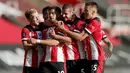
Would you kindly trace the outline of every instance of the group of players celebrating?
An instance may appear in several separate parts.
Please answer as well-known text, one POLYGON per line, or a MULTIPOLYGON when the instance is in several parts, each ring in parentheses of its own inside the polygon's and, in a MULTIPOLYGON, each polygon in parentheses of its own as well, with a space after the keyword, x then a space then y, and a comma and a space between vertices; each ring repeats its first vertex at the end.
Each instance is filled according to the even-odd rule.
POLYGON ((23 46, 25 50, 23 73, 103 73, 103 70, 105 59, 106 58, 111 56, 113 47, 110 41, 107 37, 105 33, 102 29, 101 26, 101 22, 99 18, 97 16, 98 7, 97 3, 93 2, 89 2, 85 3, 84 11, 79 18, 74 14, 74 9, 73 5, 69 4, 64 4, 61 11, 60 7, 54 6, 48 6, 44 8, 42 10, 44 22, 39 18, 37 10, 33 9, 29 9, 25 12, 25 16, 29 22, 30 24, 25 26, 22 30, 22 35, 21 33, 23 46), (101 41, 103 41, 108 45, 108 49, 105 53, 101 45, 101 41))

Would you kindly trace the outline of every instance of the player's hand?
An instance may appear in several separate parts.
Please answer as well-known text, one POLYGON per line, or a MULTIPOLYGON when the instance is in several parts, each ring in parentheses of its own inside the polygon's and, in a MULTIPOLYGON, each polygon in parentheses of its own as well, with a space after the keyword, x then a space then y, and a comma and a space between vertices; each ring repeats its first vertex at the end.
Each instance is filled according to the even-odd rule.
POLYGON ((58 21, 56 20, 51 20, 52 24, 54 24, 56 27, 58 25, 58 21))
POLYGON ((112 54, 112 50, 107 50, 109 51, 105 52, 105 56, 106 58, 110 58, 112 54))
POLYGON ((49 36, 53 38, 55 38, 56 35, 54 30, 52 30, 49 32, 49 36))
POLYGON ((37 39, 31 38, 30 40, 32 44, 36 44, 37 43, 37 39))
POLYGON ((31 44, 31 40, 29 39, 27 39, 27 43, 31 44))
POLYGON ((57 27, 57 29, 61 30, 61 31, 65 29, 64 24, 64 22, 63 21, 59 21, 57 27))

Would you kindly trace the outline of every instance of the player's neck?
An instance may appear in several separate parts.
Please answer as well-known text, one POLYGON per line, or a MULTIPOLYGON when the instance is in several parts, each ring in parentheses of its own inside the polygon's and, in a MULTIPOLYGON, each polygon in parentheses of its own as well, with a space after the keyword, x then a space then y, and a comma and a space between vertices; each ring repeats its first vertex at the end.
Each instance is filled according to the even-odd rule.
POLYGON ((38 29, 40 27, 33 25, 31 25, 33 29, 38 29))

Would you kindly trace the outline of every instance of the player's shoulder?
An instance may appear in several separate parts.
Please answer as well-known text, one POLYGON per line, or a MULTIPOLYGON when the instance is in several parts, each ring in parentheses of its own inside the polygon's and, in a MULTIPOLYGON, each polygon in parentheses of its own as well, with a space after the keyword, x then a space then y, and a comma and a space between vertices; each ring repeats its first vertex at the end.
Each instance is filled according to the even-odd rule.
POLYGON ((97 26, 97 25, 101 26, 101 22, 99 18, 97 17, 92 19, 91 18, 90 23, 92 23, 92 24, 97 26))
POLYGON ((82 28, 85 27, 86 23, 84 21, 80 20, 79 20, 76 25, 78 28, 82 28))
POLYGON ((23 29, 26 28, 31 27, 31 25, 27 24, 27 25, 23 27, 23 29))
POLYGON ((25 31, 31 31, 32 29, 31 25, 27 24, 29 25, 24 26, 22 30, 25 31))
POLYGON ((76 15, 75 21, 74 19, 75 24, 85 24, 85 22, 78 17, 76 15))
POLYGON ((100 18, 98 17, 96 17, 92 20, 99 22, 101 22, 100 18))
POLYGON ((79 20, 78 23, 83 24, 85 24, 85 21, 81 20, 79 20))

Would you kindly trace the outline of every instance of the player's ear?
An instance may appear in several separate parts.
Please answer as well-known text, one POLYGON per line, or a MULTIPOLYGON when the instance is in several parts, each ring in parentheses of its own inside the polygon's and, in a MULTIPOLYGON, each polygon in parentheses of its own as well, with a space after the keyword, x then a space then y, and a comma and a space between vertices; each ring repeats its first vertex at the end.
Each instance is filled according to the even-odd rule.
POLYGON ((93 8, 92 13, 93 14, 97 13, 96 12, 93 8))
POLYGON ((93 13, 97 13, 97 9, 95 8, 93 8, 93 13))

